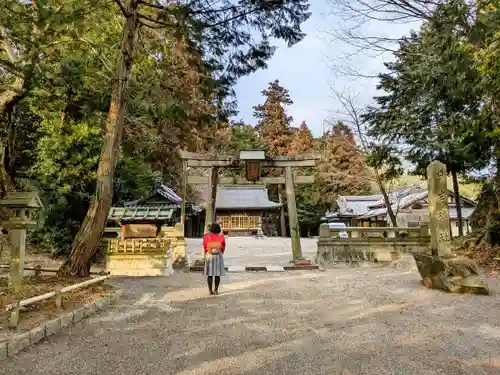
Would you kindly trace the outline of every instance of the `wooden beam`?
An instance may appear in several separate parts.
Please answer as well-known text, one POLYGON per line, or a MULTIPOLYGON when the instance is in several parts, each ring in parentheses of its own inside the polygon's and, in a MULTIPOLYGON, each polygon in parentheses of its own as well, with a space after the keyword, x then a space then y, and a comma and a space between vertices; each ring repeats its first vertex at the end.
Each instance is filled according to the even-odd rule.
MULTIPOLYGON (((235 178, 233 177, 220 177, 219 180, 219 184, 258 184, 285 184, 285 177, 263 177, 255 183, 240 177, 235 178)), ((209 177, 205 176, 188 176, 187 181, 188 184, 209 184, 209 177)), ((315 180, 315 176, 308 176, 305 175, 301 176, 295 176, 294 181, 295 184, 312 184, 315 180)))
POLYGON ((293 261, 302 257, 301 245, 300 240, 300 227, 299 227, 297 211, 295 196, 294 183, 293 172, 291 167, 287 167, 285 170, 285 187, 287 202, 288 213, 290 233, 292 245, 292 249, 293 261))
POLYGON ((187 167, 187 163, 184 159, 183 161, 183 165, 181 193, 181 221, 183 233, 184 236, 185 234, 185 229, 184 229, 186 218, 186 209, 187 187, 188 182, 187 167))
POLYGON ((188 167, 192 167, 196 168, 197 167, 201 168, 222 167, 226 167, 239 166, 239 161, 213 160, 195 160, 187 159, 188 167))
POLYGON ((215 217, 214 217, 216 201, 216 194, 218 182, 218 167, 212 167, 209 172, 209 176, 207 181, 209 185, 208 188, 209 194, 210 194, 206 203, 205 224, 204 233, 208 233, 208 226, 214 222, 215 217))
POLYGON ((269 160, 280 161, 297 161, 314 160, 318 160, 320 159, 320 155, 316 153, 304 153, 306 154, 302 154, 291 156, 275 156, 271 158, 269 158, 269 160))
MULTIPOLYGON (((267 160, 262 162, 261 166, 265 168, 275 168, 298 167, 315 167, 319 161, 315 159, 311 159, 309 160, 299 160, 295 161, 291 160, 267 160)), ((188 167, 199 168, 224 167, 240 167, 240 160, 195 160, 187 159, 188 167)))
POLYGON ((318 160, 314 159, 310 159, 308 160, 267 160, 262 163, 261 166, 265 168, 277 168, 298 167, 315 167, 317 164, 318 160))
POLYGON ((287 237, 286 225, 285 212, 285 208, 283 200, 283 190, 284 186, 280 183, 278 186, 278 193, 279 203, 283 205, 280 208, 280 225, 281 237, 287 237))
POLYGON ((238 157, 235 155, 216 155, 197 153, 190 152, 181 150, 179 153, 181 158, 182 159, 187 160, 210 161, 229 161, 238 160, 238 157))
MULTIPOLYGON (((185 151, 181 150, 179 153, 182 159, 187 160, 193 161, 224 162, 224 161, 229 162, 239 161, 239 154, 229 155, 214 155, 201 153, 197 153, 185 151)), ((267 158, 267 161, 283 162, 288 161, 292 162, 303 161, 320 160, 320 155, 316 153, 307 153, 291 156, 276 156, 267 158)))

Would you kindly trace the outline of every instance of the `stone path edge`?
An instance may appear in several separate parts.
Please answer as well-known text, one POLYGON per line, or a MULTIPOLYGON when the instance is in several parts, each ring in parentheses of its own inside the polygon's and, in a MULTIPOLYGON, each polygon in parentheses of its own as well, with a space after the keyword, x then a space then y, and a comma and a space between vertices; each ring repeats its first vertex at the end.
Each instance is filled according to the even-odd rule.
POLYGON ((123 292, 120 288, 111 295, 100 299, 94 302, 85 305, 77 309, 60 316, 56 318, 43 323, 27 332, 22 333, 15 336, 9 340, 0 344, 0 362, 7 360, 10 357, 46 338, 60 332, 64 329, 81 321, 95 314, 104 310, 111 305, 117 302, 123 292))
MULTIPOLYGON (((302 270, 318 270, 319 266, 316 264, 310 264, 312 265, 290 266, 283 266, 283 267, 285 271, 302 270)), ((245 269, 246 272, 267 272, 266 266, 246 266, 245 269)), ((189 268, 190 272, 203 272, 204 268, 201 266, 192 266, 189 268)), ((225 267, 225 270, 228 271, 228 267, 225 267)))

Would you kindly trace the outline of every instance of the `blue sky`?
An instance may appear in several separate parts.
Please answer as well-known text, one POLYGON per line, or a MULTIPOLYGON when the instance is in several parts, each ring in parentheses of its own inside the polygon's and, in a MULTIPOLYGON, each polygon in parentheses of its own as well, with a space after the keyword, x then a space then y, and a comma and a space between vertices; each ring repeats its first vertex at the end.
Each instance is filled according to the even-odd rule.
MULTIPOLYGON (((364 106, 371 103, 375 93, 376 79, 346 77, 333 68, 332 64, 348 65, 353 66, 364 73, 373 74, 384 70, 382 62, 391 59, 391 53, 385 53, 375 57, 373 53, 358 54, 349 62, 341 57, 352 51, 352 47, 333 39, 327 32, 331 27, 335 28, 341 21, 338 11, 325 0, 311 0, 311 17, 302 27, 307 35, 305 39, 291 48, 287 48, 285 44, 280 44, 274 56, 268 63, 268 69, 259 71, 251 76, 242 78, 236 87, 236 92, 239 104, 239 115, 235 117, 255 126, 256 121, 253 117, 253 106, 264 102, 261 91, 267 87, 269 82, 279 79, 280 83, 287 88, 294 103, 288 108, 288 112, 294 119, 294 125, 298 126, 304 119, 315 136, 322 134, 324 120, 342 118, 340 104, 333 98, 331 87, 332 83, 338 90, 348 89, 357 95, 357 105, 364 106)), ((382 25, 369 25, 365 27, 367 33, 395 37, 399 37, 417 26, 414 24, 386 24, 382 25)))

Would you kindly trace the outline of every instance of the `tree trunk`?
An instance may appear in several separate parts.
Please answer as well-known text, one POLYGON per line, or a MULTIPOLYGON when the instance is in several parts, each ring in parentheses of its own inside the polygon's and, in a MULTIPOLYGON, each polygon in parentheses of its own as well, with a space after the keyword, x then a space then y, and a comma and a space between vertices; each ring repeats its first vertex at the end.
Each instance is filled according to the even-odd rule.
POLYGON ((105 227, 113 193, 114 174, 124 125, 125 109, 125 99, 131 71, 135 41, 138 25, 138 8, 139 0, 128 0, 125 6, 128 16, 124 23, 121 46, 117 61, 114 86, 109 110, 97 173, 96 189, 85 218, 75 238, 70 255, 58 271, 59 276, 89 276, 91 265, 105 227))
POLYGON ((455 201, 457 216, 458 233, 459 237, 464 235, 463 228, 463 224, 462 209, 460 195, 458 179, 457 173, 455 171, 451 171, 452 177, 453 189, 454 193, 455 201))
POLYGON ((391 205, 389 197, 386 190, 379 173, 377 169, 374 169, 374 171, 377 183, 383 197, 391 223, 393 227, 397 227, 397 220, 391 205))

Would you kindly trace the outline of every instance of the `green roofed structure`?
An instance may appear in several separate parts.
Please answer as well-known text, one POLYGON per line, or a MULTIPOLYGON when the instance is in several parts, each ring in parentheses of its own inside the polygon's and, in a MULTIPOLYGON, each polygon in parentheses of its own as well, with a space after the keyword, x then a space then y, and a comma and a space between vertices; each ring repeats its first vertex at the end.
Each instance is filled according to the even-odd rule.
POLYGON ((128 223, 153 223, 164 224, 169 222, 172 218, 174 211, 174 209, 166 207, 153 207, 133 206, 131 207, 112 207, 109 212, 108 221, 111 221, 123 224, 128 223))

